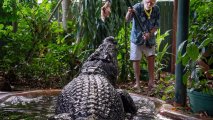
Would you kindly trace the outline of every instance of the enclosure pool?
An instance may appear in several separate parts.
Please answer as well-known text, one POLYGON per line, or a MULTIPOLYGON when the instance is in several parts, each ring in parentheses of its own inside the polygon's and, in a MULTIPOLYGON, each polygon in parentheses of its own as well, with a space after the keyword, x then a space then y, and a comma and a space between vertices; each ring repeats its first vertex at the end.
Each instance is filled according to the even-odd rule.
MULTIPOLYGON (((36 91, 18 92, 14 92, 10 93, 6 92, 0 92, 0 119, 3 120, 47 120, 50 116, 54 115, 55 105, 58 93, 61 91, 59 90, 34 90, 36 91)), ((129 115, 131 114, 126 114, 126 120, 172 120, 169 118, 167 118, 159 114, 159 109, 161 105, 161 101, 154 101, 150 98, 131 93, 130 94, 134 101, 138 109, 138 113, 134 116, 129 115)))

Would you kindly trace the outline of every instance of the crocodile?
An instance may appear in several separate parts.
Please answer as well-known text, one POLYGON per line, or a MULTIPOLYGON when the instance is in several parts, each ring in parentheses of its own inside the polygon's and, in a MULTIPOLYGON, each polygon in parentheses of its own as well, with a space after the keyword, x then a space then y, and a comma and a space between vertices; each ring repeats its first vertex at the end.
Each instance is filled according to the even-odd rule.
POLYGON ((82 66, 80 72, 76 78, 75 78, 64 87, 58 97, 55 111, 55 115, 50 118, 52 120, 112 120, 125 120, 125 114, 128 113, 134 114, 138 111, 130 95, 125 91, 120 89, 118 90, 114 87, 118 76, 118 71, 117 52, 116 43, 113 36, 109 36, 104 39, 102 43, 87 59, 82 66))

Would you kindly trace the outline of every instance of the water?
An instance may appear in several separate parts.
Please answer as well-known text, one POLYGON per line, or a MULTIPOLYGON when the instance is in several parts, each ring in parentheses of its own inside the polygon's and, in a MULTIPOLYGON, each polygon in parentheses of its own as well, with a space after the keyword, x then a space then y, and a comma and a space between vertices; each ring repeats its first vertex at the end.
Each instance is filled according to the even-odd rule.
MULTIPOLYGON (((11 96, 6 99, 0 103, 0 120, 47 120, 50 116, 54 115, 55 105, 57 97, 55 96, 39 96, 35 97, 15 96, 11 96)), ((133 116, 129 114, 126 115, 126 120, 172 120, 167 118, 166 118, 158 114, 157 115, 156 107, 157 109, 156 102, 155 104, 152 100, 139 96, 133 95, 131 94, 132 97, 138 109, 137 115, 133 116)))
POLYGON ((0 104, 0 119, 3 120, 21 120, 19 119, 28 120, 47 120, 48 118, 49 117, 54 114, 54 113, 56 98, 55 96, 45 96, 34 98, 28 98, 21 96, 15 96, 8 98, 6 101, 0 104))

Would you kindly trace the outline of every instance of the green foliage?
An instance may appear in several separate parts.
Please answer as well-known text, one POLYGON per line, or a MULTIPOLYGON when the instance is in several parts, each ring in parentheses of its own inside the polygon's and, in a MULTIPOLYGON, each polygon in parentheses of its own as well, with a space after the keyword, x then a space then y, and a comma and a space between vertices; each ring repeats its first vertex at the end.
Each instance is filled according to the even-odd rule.
POLYGON ((131 26, 128 26, 126 22, 124 26, 125 27, 122 27, 117 36, 116 39, 118 42, 118 56, 117 56, 119 68, 120 73, 119 74, 119 81, 125 82, 129 80, 129 75, 131 78, 130 77, 131 81, 134 77, 133 75, 131 63, 129 59, 130 39, 129 41, 130 33, 131 26))
POLYGON ((170 46, 169 46, 167 42, 163 47, 161 51, 160 48, 160 47, 162 43, 161 42, 166 39, 164 38, 167 37, 169 35, 169 31, 171 30, 166 31, 165 33, 161 35, 160 32, 160 30, 158 30, 157 34, 156 43, 157 43, 155 59, 155 71, 156 75, 158 75, 157 77, 159 80, 160 74, 161 73, 163 69, 167 67, 167 65, 169 58, 165 58, 166 55, 171 54, 167 52, 170 46))
POLYGON ((192 0, 190 6, 191 13, 190 22, 190 37, 188 37, 196 40, 200 43, 206 39, 212 38, 213 34, 212 22, 213 18, 212 19, 213 12, 211 8, 213 7, 213 3, 209 1, 193 0, 192 0))
POLYGON ((2 7, 4 11, 8 12, 8 13, 13 11, 14 8, 13 8, 16 3, 16 0, 4 0, 3 6, 2 7))
MULTIPOLYGON (((41 5, 34 4, 33 7, 28 4, 22 3, 17 4, 17 12, 19 24, 18 25, 19 27, 17 32, 12 32, 12 27, 8 26, 0 25, 0 38, 5 44, 1 48, 1 60, 0 69, 6 72, 6 73, 12 71, 20 79, 35 80, 33 81, 41 80, 49 84, 51 80, 45 81, 51 78, 57 79, 61 81, 61 82, 65 82, 70 79, 74 77, 78 71, 79 66, 84 56, 78 56, 81 51, 80 49, 83 48, 81 43, 76 44, 73 35, 75 31, 66 35, 63 31, 62 26, 58 22, 54 22, 48 23, 48 16, 51 11, 51 4, 44 1, 41 5)), ((74 27, 75 23, 70 22, 68 27, 74 27)), ((57 85, 61 85, 58 82, 57 85)))
POLYGON ((10 34, 8 33, 12 32, 12 28, 13 30, 12 26, 8 25, 10 26, 4 26, 4 24, 0 24, 0 38, 5 37, 3 36, 10 34))
MULTIPOLYGON (((48 3, 48 0, 44 0, 41 4, 37 4, 36 0, 22 0, 18 2, 14 2, 13 0, 5 0, 0 2, 2 7, 3 5, 4 7, 0 9, 5 12, 0 15, 6 15, 16 19, 18 24, 18 28, 17 32, 13 32, 12 29, 14 27, 3 24, 0 24, 1 53, 0 66, 0 70, 2 70, 9 74, 11 71, 15 74, 18 79, 24 79, 37 81, 38 80, 42 80, 48 84, 51 81, 45 81, 51 78, 58 79, 62 81, 72 79, 76 75, 81 64, 97 46, 101 43, 102 39, 99 37, 102 31, 98 31, 97 27, 100 23, 100 9, 102 5, 102 1, 88 0, 84 1, 80 1, 82 4, 73 4, 77 2, 73 2, 71 9, 72 13, 72 19, 68 21, 69 33, 65 33, 62 28, 61 24, 53 21, 49 23, 48 18, 53 8, 51 3, 48 3), (12 11, 15 14, 11 14, 12 11)), ((118 32, 125 23, 124 19, 124 15, 127 7, 120 7, 124 5, 124 1, 113 1, 116 2, 112 4, 112 14, 108 20, 112 22, 106 23, 107 25, 106 31, 110 31, 108 35, 117 35, 118 32)), ((125 63, 120 62, 123 70, 124 68, 125 63)), ((9 22, 13 21, 6 18, 9 22)), ((121 74, 121 76, 127 73, 127 72, 121 74)), ((122 51, 127 50, 125 47, 122 51)), ((120 46, 123 47, 124 43, 120 46)))
MULTIPOLYGON (((213 7, 213 3, 212 2, 196 0, 192 0, 190 6, 191 9, 190 14, 191 12, 190 23, 189 36, 188 40, 185 41, 181 43, 178 49, 178 61, 176 62, 183 64, 185 67, 185 73, 183 77, 183 81, 185 81, 184 83, 190 79, 189 89, 190 88, 200 91, 210 91, 206 81, 208 79, 201 79, 201 76, 202 77, 206 78, 203 72, 199 66, 197 65, 197 61, 199 61, 202 57, 202 59, 206 59, 204 55, 203 57, 202 49, 207 47, 210 49, 208 49, 211 55, 211 53, 213 44, 212 37, 213 37, 212 20, 213 11, 209 8, 213 7), (183 50, 185 50, 184 54, 183 50)), ((207 63, 211 64, 212 59, 209 59, 207 63)))
POLYGON ((155 93, 156 97, 161 98, 161 99, 166 101, 168 100, 172 100, 174 97, 174 90, 175 90, 174 86, 174 82, 175 76, 172 74, 165 74, 165 77, 159 79, 158 82, 157 86, 155 90, 155 93))
POLYGON ((16 14, 17 10, 16 6, 17 2, 17 0, 1 0, 0 3, 0 16, 4 16, 5 17, 0 17, 0 23, 9 23, 7 22, 12 21, 16 20, 17 16, 16 14))
POLYGON ((169 47, 170 47, 167 42, 160 50, 160 46, 162 46, 162 41, 167 40, 165 39, 169 34, 170 30, 166 31, 164 34, 160 34, 160 28, 157 33, 156 44, 157 42, 156 51, 155 64, 155 68, 156 78, 158 79, 158 83, 154 93, 157 96, 155 97, 161 98, 161 99, 166 101, 167 100, 172 100, 174 97, 174 82, 173 84, 174 79, 174 75, 170 74, 163 73, 161 76, 161 74, 163 69, 167 67, 168 62, 169 58, 165 57, 167 55, 172 54, 168 52, 169 47), (165 74, 167 75, 164 75, 165 74), (165 77, 162 77, 163 76, 165 77))

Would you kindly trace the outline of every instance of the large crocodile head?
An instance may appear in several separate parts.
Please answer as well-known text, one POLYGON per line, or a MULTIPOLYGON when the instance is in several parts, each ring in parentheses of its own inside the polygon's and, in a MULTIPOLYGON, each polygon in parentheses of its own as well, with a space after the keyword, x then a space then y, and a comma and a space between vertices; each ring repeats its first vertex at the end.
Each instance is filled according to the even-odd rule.
POLYGON ((81 71, 81 73, 86 74, 101 74, 107 77, 110 82, 114 85, 117 78, 118 72, 117 54, 117 50, 116 45, 117 44, 114 40, 114 37, 111 36, 104 39, 102 44, 95 50, 95 52, 90 55, 83 65, 81 71))

